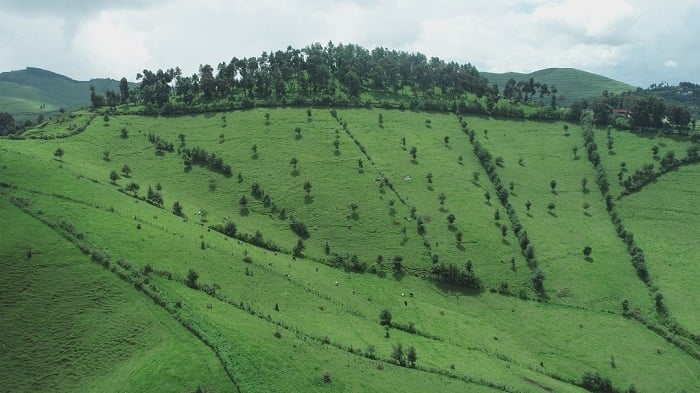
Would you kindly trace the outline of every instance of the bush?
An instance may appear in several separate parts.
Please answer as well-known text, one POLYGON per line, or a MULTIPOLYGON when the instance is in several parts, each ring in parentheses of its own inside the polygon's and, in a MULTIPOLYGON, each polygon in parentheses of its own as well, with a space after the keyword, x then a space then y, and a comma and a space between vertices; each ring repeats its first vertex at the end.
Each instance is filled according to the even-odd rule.
POLYGON ((380 325, 385 326, 391 326, 392 319, 392 315, 389 309, 385 309, 380 312, 380 325))
POLYGON ((613 393, 614 390, 610 381, 607 377, 603 377, 597 372, 594 373, 590 372, 585 372, 581 379, 581 386, 589 391, 605 393, 613 393))

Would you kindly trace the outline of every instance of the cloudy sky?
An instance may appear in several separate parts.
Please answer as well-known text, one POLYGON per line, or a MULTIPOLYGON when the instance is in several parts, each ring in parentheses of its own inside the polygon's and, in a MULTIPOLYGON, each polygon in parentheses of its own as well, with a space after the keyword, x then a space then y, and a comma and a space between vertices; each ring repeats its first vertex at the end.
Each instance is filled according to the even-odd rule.
POLYGON ((237 57, 258 56, 261 52, 284 49, 289 45, 300 48, 315 42, 354 43, 370 48, 378 46, 414 52, 475 65, 480 71, 503 72, 529 72, 548 67, 575 67, 643 87, 655 82, 700 81, 700 0, 292 0, 124 0, 120 1, 90 0, 43 1, 39 0, 0 0, 0 71, 18 70, 30 66, 45 68, 80 80, 103 77, 135 79, 136 73, 144 69, 180 67, 186 75, 196 72, 200 64, 216 64, 237 57))

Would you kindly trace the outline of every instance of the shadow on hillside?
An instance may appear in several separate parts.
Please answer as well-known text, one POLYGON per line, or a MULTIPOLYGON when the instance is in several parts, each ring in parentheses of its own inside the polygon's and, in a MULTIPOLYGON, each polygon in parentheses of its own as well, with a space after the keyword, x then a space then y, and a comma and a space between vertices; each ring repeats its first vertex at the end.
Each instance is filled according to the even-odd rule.
POLYGON ((593 263, 594 261, 595 260, 591 257, 590 256, 586 256, 585 258, 584 256, 584 259, 586 262, 593 263))
POLYGON ((314 199, 314 197, 310 195, 306 194, 304 198, 304 202, 305 204, 309 204, 313 203, 314 199))
POLYGON ((552 211, 548 211, 548 214, 553 217, 558 217, 556 213, 552 211))
POLYGON ((503 245, 510 246, 510 242, 505 238, 502 238, 501 242, 503 245))
POLYGON ((294 169, 291 173, 291 177, 292 176, 296 177, 299 176, 300 172, 299 171, 295 169, 295 171, 294 169))
POLYGON ((191 172, 192 168, 193 167, 188 165, 184 167, 184 173, 188 173, 191 172))
POLYGON ((334 154, 336 157, 341 155, 341 152, 338 150, 334 150, 334 154))
POLYGON ((251 159, 256 160, 259 158, 258 154, 256 153, 252 155, 251 158, 251 159))
POLYGON ((393 278, 397 281, 401 282, 402 280, 406 275, 407 274, 403 271, 394 271, 392 275, 393 278))

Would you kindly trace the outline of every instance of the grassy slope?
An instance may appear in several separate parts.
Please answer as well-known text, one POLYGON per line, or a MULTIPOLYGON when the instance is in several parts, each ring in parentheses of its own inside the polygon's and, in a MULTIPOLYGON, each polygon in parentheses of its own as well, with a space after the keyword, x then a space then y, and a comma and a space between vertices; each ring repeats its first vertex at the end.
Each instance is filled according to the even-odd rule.
POLYGON ((489 81, 489 85, 494 84, 498 84, 500 89, 502 90, 506 82, 512 78, 517 82, 527 80, 531 77, 536 81, 547 83, 549 86, 556 85, 558 91, 557 95, 566 97, 560 104, 568 104, 577 99, 598 97, 605 89, 612 93, 620 93, 631 90, 635 90, 635 87, 603 76, 576 69, 566 68, 550 68, 533 72, 529 74, 515 73, 505 73, 501 74, 481 72, 489 81))
POLYGON ((579 159, 573 159, 572 145, 582 146, 583 141, 578 127, 571 127, 567 136, 563 129, 563 123, 547 123, 525 122, 516 127, 509 121, 475 119, 469 123, 479 134, 479 139, 494 157, 503 156, 505 166, 498 170, 504 184, 515 183, 515 193, 509 197, 531 239, 541 268, 546 275, 545 286, 548 294, 554 301, 574 305, 618 311, 620 303, 625 298, 635 306, 645 308, 649 304, 646 288, 636 276, 623 243, 616 236, 605 209, 604 202, 595 184, 593 167, 579 151, 579 159), (582 251, 587 244, 593 248, 592 262, 585 261, 582 251), (588 179, 587 193, 582 190, 581 183, 584 177, 588 179), (553 179, 557 182, 555 192, 551 191, 550 183, 553 179), (555 208, 550 215, 547 206, 551 202, 555 204, 555 208), (528 215, 525 205, 528 200, 533 204, 528 215), (590 205, 587 214, 582 206, 586 202, 590 205), (567 290, 571 296, 558 297, 567 290), (488 130, 487 137, 483 133, 484 128, 488 130), (521 157, 524 165, 518 164, 521 157))
MULTIPOLYGON (((382 195, 374 181, 380 172, 389 175, 401 195, 423 215, 442 216, 436 194, 442 191, 447 195, 446 209, 455 213, 469 243, 464 251, 449 247, 455 242, 442 217, 428 223, 428 234, 442 258, 459 262, 466 257, 473 259, 476 272, 491 284, 504 278, 515 286, 524 284, 528 273, 523 265, 514 274, 494 260, 517 251, 502 242, 493 222, 493 206, 485 205, 482 191, 490 186, 483 175, 480 188, 469 179, 477 164, 453 116, 384 111, 385 129, 377 128, 377 111, 339 111, 354 135, 365 145, 376 165, 365 162, 365 173, 357 172, 357 158, 362 156, 340 127, 341 155, 332 154, 336 123, 325 111, 314 110, 312 123, 307 122, 305 110, 271 110, 271 125, 264 126, 264 110, 228 113, 225 121, 218 115, 157 119, 121 116, 112 118, 107 127, 98 117, 84 134, 66 139, 47 141, 1 141, 2 180, 21 188, 7 191, 36 201, 32 208, 42 210, 50 220, 72 222, 95 244, 141 268, 147 263, 183 277, 190 267, 200 272, 202 282, 220 284, 220 294, 300 330, 299 337, 287 345, 291 332, 283 332, 282 348, 273 336, 274 324, 233 311, 207 313, 204 303, 213 301, 174 282, 158 283, 185 300, 185 309, 198 320, 227 337, 236 337, 234 358, 241 384, 251 390, 279 387, 282 382, 317 388, 321 371, 327 368, 337 379, 326 388, 354 391, 368 380, 348 371, 358 367, 376 375, 374 363, 327 345, 321 352, 309 337, 328 336, 332 342, 361 349, 374 344, 380 357, 386 358, 396 342, 417 347, 420 365, 505 384, 522 391, 537 391, 529 379, 564 392, 578 389, 546 376, 552 373, 575 380, 586 370, 598 370, 611 377, 615 386, 626 387, 631 383, 650 389, 697 390, 698 363, 637 323, 598 309, 617 309, 621 295, 644 307, 644 290, 621 252, 597 193, 584 194, 577 190, 580 175, 593 171, 585 160, 570 161, 570 138, 580 138, 574 128, 569 137, 554 138, 561 130, 561 124, 499 122, 469 118, 470 128, 489 128, 489 139, 478 137, 495 155, 504 155, 506 167, 498 170, 506 185, 511 177, 518 184, 512 200, 536 248, 551 293, 560 284, 571 288, 574 296, 553 301, 584 306, 591 310, 531 302, 484 293, 476 297, 437 288, 431 283, 408 275, 400 280, 347 273, 307 260, 296 260, 235 242, 197 225, 197 210, 208 209, 210 223, 231 216, 244 232, 257 229, 289 249, 297 239, 287 228, 288 222, 269 215, 259 202, 252 202, 250 216, 240 216, 237 201, 243 193, 249 194, 251 181, 258 181, 274 201, 310 225, 312 236, 307 243, 309 256, 322 257, 325 238, 332 239, 332 249, 373 257, 389 246, 408 256, 413 267, 426 266, 422 242, 413 232, 404 248, 396 244, 400 236, 388 213, 389 189, 382 195), (241 184, 195 166, 188 174, 173 153, 158 157, 144 135, 151 131, 175 143, 179 132, 185 133, 188 146, 199 145, 218 153, 245 177, 241 184), (133 168, 132 178, 117 182, 139 181, 143 195, 148 184, 162 183, 166 209, 177 199, 184 203, 189 222, 117 192, 107 179, 108 172, 127 163, 133 168), (391 308, 397 321, 439 337, 432 339, 393 330, 388 341, 376 320, 380 309, 391 308), (557 175, 559 195, 549 194, 549 179, 562 167, 577 174, 570 183, 557 175), (580 260, 580 241, 593 241, 594 261, 591 265, 580 260), (400 137, 406 134, 408 147, 418 146, 417 165, 400 146, 400 137), (547 216, 542 198, 557 198, 557 218, 547 216), (312 203, 305 203, 301 185, 307 178, 314 186, 312 203), (532 136, 540 132, 551 141, 551 158, 532 136), (557 268, 557 263, 570 254, 580 272, 557 268), (621 278, 620 289, 598 284, 608 274, 621 278), (300 176, 291 176, 290 155, 299 157, 300 176), (360 204, 358 222, 347 217, 351 202, 360 204), (525 168, 515 167, 524 146, 535 153, 525 156, 525 168), (533 199, 533 218, 525 216, 523 198, 533 199), (579 206, 590 197, 592 217, 584 217, 579 206), (552 229, 552 221, 576 235, 562 236, 552 229), (67 195, 81 203, 34 192, 30 190, 67 195), (51 153, 60 146, 67 152, 60 163, 51 153), (428 190, 425 175, 430 170, 434 176, 434 191, 428 190), (253 257, 252 265, 241 262, 244 249, 253 257), (292 359, 266 368, 271 358, 292 359), (121 127, 129 128, 129 139, 118 138, 121 127), (296 125, 303 128, 301 141, 293 138, 296 125), (258 160, 251 158, 253 142, 259 146, 258 160), (590 225, 591 230, 579 236, 579 225, 590 225), (111 162, 102 160, 102 151, 110 150, 111 162), (621 264, 605 264, 617 254, 621 264), (449 148, 444 146, 443 135, 451 135, 449 148), (415 298, 401 298, 400 293, 414 292, 415 298), (545 163, 560 156, 558 166, 545 163), (617 368, 610 368, 610 356, 614 356, 617 368), (213 191, 208 188, 212 179, 218 184, 213 191), (143 223, 138 231, 135 216, 143 223), (210 247, 201 251, 202 240, 210 247), (41 178, 26 173, 44 173, 41 178), (462 223, 467 216, 474 224, 462 223), (428 117, 432 128, 424 127, 428 117)), ((383 379, 412 390, 450 383, 456 390, 480 387, 407 369, 392 369, 390 377, 383 379)), ((66 124, 50 124, 46 129, 64 128, 66 124)), ((409 207, 398 208, 402 220, 409 207)), ((377 381, 377 391, 389 388, 377 381)), ((216 303, 214 310, 227 308, 216 303)))
POLYGON ((98 93, 104 92, 108 88, 118 92, 119 86, 118 81, 107 79, 94 79, 90 81, 76 81, 62 75, 36 68, 25 68, 27 69, 0 73, 0 107, 4 111, 10 112, 19 120, 30 119, 34 120, 39 113, 55 113, 62 107, 68 110, 86 106, 90 104, 90 85, 94 86, 98 93), (46 105, 42 110, 40 105, 46 105))
MULTIPOLYGON (((636 193, 624 197, 618 202, 621 214, 645 252, 654 284, 665 296, 664 301, 670 308, 671 315, 693 332, 700 332, 700 322, 696 316, 700 310, 691 302, 686 301, 689 292, 696 293, 696 286, 689 284, 698 273, 694 265, 687 263, 696 253, 696 243, 693 239, 697 237, 695 219, 698 215, 696 191, 693 185, 697 183, 698 165, 693 165, 666 174, 636 193)), ((618 183, 617 175, 620 171, 620 163, 625 162, 628 169, 624 174, 625 177, 647 164, 654 164, 657 171, 659 167, 658 158, 654 158, 651 149, 655 145, 659 147, 658 157, 663 157, 668 151, 673 151, 678 159, 685 157, 690 142, 648 134, 636 134, 628 132, 613 132, 613 152, 601 154, 611 185, 612 194, 620 195, 624 189, 618 183)), ((606 139, 605 131, 596 131, 596 141, 600 148, 604 148, 606 139)))
POLYGON ((230 390, 231 384, 214 354, 150 301, 101 267, 88 261, 76 248, 38 221, 24 214, 8 202, 7 196, 3 194, 0 205, 5 227, 0 242, 4 273, 1 278, 0 329, 3 333, 0 340, 3 355, 0 361, 3 377, 3 391, 71 391, 173 391, 194 390, 198 384, 219 391, 230 390), (33 250, 31 259, 26 258, 27 249, 33 250))

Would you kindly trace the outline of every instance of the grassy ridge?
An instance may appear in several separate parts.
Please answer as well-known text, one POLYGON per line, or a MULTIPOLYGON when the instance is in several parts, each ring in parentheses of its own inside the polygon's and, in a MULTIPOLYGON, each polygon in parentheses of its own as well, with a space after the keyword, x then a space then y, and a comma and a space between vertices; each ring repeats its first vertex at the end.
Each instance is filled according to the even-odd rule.
MULTIPOLYGON (((305 109, 260 110, 164 118, 129 116, 96 117, 82 134, 51 140, 0 141, 0 178, 5 185, 2 209, 32 234, 37 222, 9 204, 10 196, 32 201, 27 210, 59 228, 69 227, 93 248, 102 250, 112 262, 129 260, 129 274, 154 284, 165 299, 162 317, 185 337, 194 337, 176 321, 189 321, 219 355, 243 391, 285 391, 291 385, 303 390, 426 390, 435 385, 458 391, 541 391, 582 391, 578 384, 584 371, 598 371, 622 390, 633 383, 644 391, 698 389, 698 360, 636 321, 621 316, 620 303, 624 297, 646 318, 654 318, 653 301, 630 265, 624 244, 616 237, 583 151, 577 161, 571 151, 572 144, 582 145, 580 134, 572 125, 566 137, 562 123, 513 122, 471 117, 465 118, 479 142, 504 161, 497 171, 505 184, 516 183, 509 198, 535 246, 550 300, 542 303, 484 292, 475 293, 425 280, 434 256, 463 268, 468 258, 487 289, 506 283, 511 292, 531 294, 529 272, 510 228, 504 240, 494 217, 496 208, 508 220, 455 115, 372 110, 337 110, 337 120, 326 110, 312 109, 310 121, 305 109), (198 147, 221 157, 233 170, 229 178, 197 165, 187 168, 176 150, 198 147), (283 250, 277 254, 225 236, 206 227, 232 220, 243 233, 258 231, 283 250), (327 241, 332 253, 351 254, 384 274, 358 274, 325 265, 327 241), (165 208, 161 209, 117 190, 132 181, 140 184, 139 196, 160 183, 165 208), (392 366, 391 349, 398 343, 417 348, 417 369, 392 366), (291 215, 308 225, 305 258, 293 258, 289 253, 299 238, 289 228, 291 215), (175 152, 157 153, 148 139, 149 132, 173 144, 175 152), (387 334, 377 318, 382 309, 391 309, 395 322, 387 334), (392 275, 391 257, 403 254, 407 274, 392 275), (274 205, 266 206, 250 194, 253 183, 259 184, 274 205), (199 292, 187 287, 184 280, 191 268, 199 273, 199 292), (133 172, 112 183, 108 174, 128 163, 133 172), (175 200, 182 204, 187 220, 170 213, 175 200), (593 247, 592 261, 585 261, 580 249, 588 243, 593 247), (589 177, 589 192, 580 191, 580 178, 589 177), (425 235, 417 233, 417 218, 424 220, 425 235), (247 211, 240 209, 241 195, 250 199, 247 211), (461 249, 455 240, 455 229, 464 234, 461 249), (448 227, 446 215, 455 214, 454 230, 448 227), (546 212, 549 200, 557 204, 552 216, 546 212), (59 146, 66 152, 60 160, 52 155, 59 146), (307 198, 303 185, 307 180, 314 186, 307 198), (378 360, 365 357, 371 345, 378 360), (324 370, 332 374, 331 383, 323 382, 324 370), (557 179, 556 193, 550 191, 550 180, 557 179), (524 207, 526 200, 533 201, 529 216, 524 207), (141 272, 148 265, 161 275, 141 272), (387 177, 394 188, 379 185, 387 177), (447 196, 443 206, 437 197, 441 192, 447 196), (488 204, 483 196, 487 190, 493 196, 488 204), (289 162, 296 156, 298 174, 289 162), (377 255, 384 255, 383 265, 375 263, 377 255), (412 159, 410 151, 415 145, 418 157, 412 159), (332 144, 338 134, 338 153, 332 144), (356 217, 349 206, 357 203, 356 217), (581 206, 588 201, 588 216, 581 206), (516 257, 515 270, 508 262, 516 257)), ((640 196, 658 194, 651 186, 619 202, 627 224, 642 237, 648 222, 635 223, 625 204, 640 196)), ((654 281, 664 291, 671 314, 679 319, 688 310, 669 298, 678 298, 669 277, 654 281)), ((109 275, 39 224, 41 239, 53 239, 99 272, 109 275)), ((13 256, 35 240, 27 235, 0 248, 13 256)), ((79 118, 49 122, 41 132, 58 135, 79 118)), ((112 372, 124 375, 140 364, 135 361, 113 370, 95 372, 100 378, 112 372)), ((111 275, 115 289, 123 287, 150 307, 157 306, 111 275)), ((189 383, 173 382, 190 389, 198 384, 194 375, 189 383)), ((45 356, 60 359, 60 350, 49 349, 45 356)), ((656 274, 649 248, 651 272, 656 274)), ((198 344, 213 360, 212 352, 198 344)))
POLYGON ((636 87, 599 75, 580 70, 569 68, 548 68, 527 74, 510 72, 508 73, 494 73, 482 72, 481 74, 489 80, 489 85, 496 84, 502 90, 507 81, 512 78, 516 81, 525 81, 531 78, 538 82, 542 82, 546 83, 550 86, 555 85, 558 90, 557 96, 561 96, 565 99, 558 99, 559 104, 566 105, 578 99, 588 99, 600 96, 604 90, 613 93, 619 94, 628 91, 635 91, 636 87))

